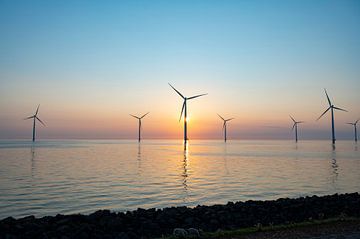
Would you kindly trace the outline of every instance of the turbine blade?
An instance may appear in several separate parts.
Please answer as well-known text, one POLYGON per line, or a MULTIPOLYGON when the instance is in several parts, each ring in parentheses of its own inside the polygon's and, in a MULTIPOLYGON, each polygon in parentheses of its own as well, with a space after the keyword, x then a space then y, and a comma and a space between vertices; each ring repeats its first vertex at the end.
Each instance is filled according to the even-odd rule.
POLYGON ((300 123, 305 123, 305 121, 300 121, 295 123, 302 124, 300 123))
POLYGON ((47 126, 43 123, 45 122, 42 122, 36 115, 35 117, 39 122, 45 126, 47 126))
POLYGON ((334 106, 333 108, 339 110, 346 112, 349 112, 347 110, 339 108, 334 106))
POLYGON ((345 124, 354 125, 354 123, 353 123, 347 123, 345 124))
POLYGON ((202 94, 194 96, 188 98, 186 98, 190 100, 191 99, 197 98, 208 94, 206 93, 204 94, 202 94))
POLYGON ((325 114, 329 111, 331 107, 329 107, 317 120, 317 121, 325 114))
POLYGON ((229 119, 224 120, 227 122, 228 121, 230 121, 236 118, 231 118, 229 119))
POLYGON ((36 116, 30 116, 28 117, 23 119, 23 120, 27 120, 35 117, 36 116))
POLYGON ((218 114, 217 114, 224 122, 226 120, 221 116, 218 114))
POLYGON ((296 121, 293 125, 292 130, 293 131, 296 125, 296 121))
POLYGON ((329 97, 327 93, 326 89, 324 89, 326 96, 330 107, 332 105, 329 97))
POLYGON ((146 115, 150 113, 151 112, 147 112, 147 113, 140 117, 140 119, 144 118, 146 115))
POLYGON ((224 121, 223 126, 223 131, 225 129, 226 121, 224 121))
POLYGON ((182 117, 185 106, 185 102, 187 101, 184 101, 181 112, 179 120, 180 123, 182 117))
POLYGON ((168 84, 182 97, 184 99, 186 98, 176 89, 169 83, 168 84))
POLYGON ((38 114, 40 104, 39 104, 36 111, 35 116, 38 114))
POLYGON ((295 124, 295 122, 296 122, 292 116, 290 114, 289 116, 295 124))
POLYGON ((359 119, 354 123, 357 124, 360 119, 359 119))
POLYGON ((141 119, 140 118, 134 115, 130 114, 129 115, 137 119, 141 119))

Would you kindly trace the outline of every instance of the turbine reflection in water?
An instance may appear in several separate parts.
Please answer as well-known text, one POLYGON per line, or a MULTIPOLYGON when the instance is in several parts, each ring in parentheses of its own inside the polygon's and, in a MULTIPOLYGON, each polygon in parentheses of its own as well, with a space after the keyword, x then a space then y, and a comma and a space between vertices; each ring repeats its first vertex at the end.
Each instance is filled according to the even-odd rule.
POLYGON ((227 164, 227 145, 225 142, 223 145, 223 153, 224 167, 226 175, 229 175, 229 172, 227 164))
POLYGON ((338 167, 339 167, 337 163, 335 146, 333 144, 332 156, 331 154, 332 158, 331 165, 332 169, 332 173, 331 178, 332 185, 335 190, 337 189, 337 187, 336 183, 338 179, 338 167))
POLYGON ((184 197, 183 201, 185 204, 188 200, 188 176, 189 156, 189 142, 185 140, 184 145, 183 163, 183 171, 181 175, 182 177, 182 184, 184 191, 184 197))
POLYGON ((35 164, 35 147, 32 145, 30 149, 31 159, 31 177, 34 178, 35 164))
POLYGON ((140 144, 132 140, 106 141, 41 141, 32 145, 22 141, 8 141, 0 142, 0 192, 0 218, 11 216, 19 217, 33 214, 37 216, 77 213, 88 213, 105 208, 118 211, 131 210, 138 208, 160 208, 172 206, 188 206, 220 204, 230 201, 261 200, 269 200, 278 198, 353 192, 360 191, 359 181, 360 156, 353 143, 342 141, 337 142, 336 149, 333 153, 332 144, 326 141, 300 141, 296 147, 295 143, 288 141, 230 141, 226 144, 219 141, 207 141, 195 140, 189 141, 185 148, 181 141, 146 140, 140 144))
POLYGON ((140 177, 142 173, 141 166, 141 144, 139 141, 138 146, 137 158, 138 166, 138 174, 140 177))

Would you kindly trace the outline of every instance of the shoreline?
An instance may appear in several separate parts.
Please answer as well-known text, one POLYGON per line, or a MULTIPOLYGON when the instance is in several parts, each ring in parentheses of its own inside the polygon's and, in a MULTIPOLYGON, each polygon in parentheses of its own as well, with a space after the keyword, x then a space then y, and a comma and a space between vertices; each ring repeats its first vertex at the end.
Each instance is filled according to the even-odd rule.
POLYGON ((253 227, 266 227, 280 225, 288 225, 305 222, 319 221, 334 218, 360 218, 360 195, 357 193, 338 194, 323 196, 311 196, 296 198, 282 198, 275 200, 261 201, 231 202, 220 205, 188 207, 174 207, 159 209, 140 209, 124 212, 112 212, 108 210, 100 210, 88 215, 79 214, 48 216, 37 218, 32 216, 16 219, 10 217, 0 220, 0 238, 101 238, 157 238, 165 236, 171 236, 175 228, 194 228, 206 233, 213 233, 217 231, 229 231, 253 227))

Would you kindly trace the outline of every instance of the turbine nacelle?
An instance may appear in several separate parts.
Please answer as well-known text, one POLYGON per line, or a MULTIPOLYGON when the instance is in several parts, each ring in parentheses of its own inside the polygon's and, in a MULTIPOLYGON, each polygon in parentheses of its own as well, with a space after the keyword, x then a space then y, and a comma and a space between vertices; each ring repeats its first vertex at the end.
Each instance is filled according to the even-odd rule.
POLYGON ((332 142, 334 145, 336 140, 335 137, 335 131, 334 114, 334 109, 337 110, 343 111, 347 112, 348 111, 341 108, 334 106, 334 105, 331 101, 327 93, 326 89, 324 89, 327 99, 329 106, 320 116, 320 117, 316 119, 318 120, 330 110, 331 110, 331 117, 332 135, 332 142))
POLYGON ((317 121, 331 109, 333 110, 333 109, 342 111, 347 112, 348 112, 347 110, 337 107, 333 104, 332 103, 330 99, 326 90, 327 89, 324 89, 329 105, 329 106, 317 119, 317 121))
POLYGON ((138 119, 139 124, 138 129, 138 140, 140 143, 141 139, 141 130, 142 126, 141 119, 142 119, 151 112, 147 112, 147 113, 139 117, 140 116, 133 115, 131 114, 129 115, 137 119, 138 119))
POLYGON ((39 108, 40 104, 39 104, 34 115, 28 117, 23 120, 33 119, 33 134, 32 139, 33 143, 35 140, 36 131, 35 133, 36 124, 36 121, 38 121, 43 125, 45 126, 45 123, 37 116, 39 111, 39 108))
POLYGON ((227 122, 232 120, 236 118, 234 118, 224 119, 221 115, 217 114, 223 121, 223 131, 225 127, 227 123, 227 122))
POLYGON ((186 141, 188 140, 187 135, 187 101, 193 99, 206 95, 208 94, 201 94, 189 97, 186 97, 182 94, 169 83, 168 83, 171 88, 184 100, 182 106, 181 112, 179 120, 179 122, 181 121, 183 114, 184 116, 184 141, 186 141))
POLYGON ((24 118, 24 120, 33 119, 36 121, 37 120, 42 124, 45 126, 46 126, 44 122, 38 117, 37 117, 39 110, 39 108, 40 104, 39 104, 34 115, 30 116, 26 118, 24 118))
POLYGON ((179 120, 180 123, 183 114, 186 107, 186 102, 189 100, 197 98, 202 96, 207 95, 207 93, 203 94, 201 94, 189 97, 186 97, 182 94, 175 88, 169 83, 168 83, 173 90, 177 92, 179 96, 183 98, 184 102, 183 103, 181 112, 179 120))
POLYGON ((360 119, 357 120, 353 123, 346 123, 350 125, 356 126, 360 119))
POLYGON ((296 121, 290 114, 289 116, 293 122, 294 123, 292 129, 293 131, 294 129, 298 124, 305 123, 304 121, 296 121))

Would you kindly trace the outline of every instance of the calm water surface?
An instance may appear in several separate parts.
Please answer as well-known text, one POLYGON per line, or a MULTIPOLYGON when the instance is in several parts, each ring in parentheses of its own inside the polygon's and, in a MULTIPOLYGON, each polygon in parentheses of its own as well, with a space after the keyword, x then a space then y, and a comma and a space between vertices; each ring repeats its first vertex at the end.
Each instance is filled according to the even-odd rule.
POLYGON ((191 141, 185 152, 181 141, 159 140, 138 142, 121 140, 119 141, 44 141, 33 144, 25 141, 0 141, 0 219, 9 216, 20 217, 28 215, 38 216, 77 213, 87 214, 99 209, 109 209, 119 211, 131 210, 140 207, 144 208, 176 206, 182 205, 193 206, 200 204, 208 205, 230 201, 275 199, 281 197, 295 197, 315 194, 320 195, 360 191, 360 153, 357 145, 350 141, 338 141, 335 150, 329 141, 304 141, 296 144, 290 141, 230 141, 226 144, 220 141, 191 141))

